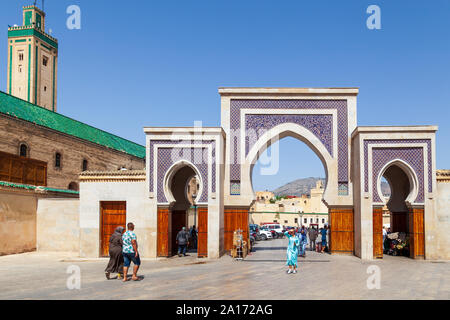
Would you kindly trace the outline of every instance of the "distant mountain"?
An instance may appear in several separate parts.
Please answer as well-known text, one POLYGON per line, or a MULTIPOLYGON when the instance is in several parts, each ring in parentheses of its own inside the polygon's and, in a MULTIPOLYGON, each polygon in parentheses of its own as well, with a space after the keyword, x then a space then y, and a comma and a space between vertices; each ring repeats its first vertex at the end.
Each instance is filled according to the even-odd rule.
MULTIPOLYGON (((286 195, 300 196, 304 194, 310 195, 310 190, 316 186, 316 181, 322 180, 325 187, 325 179, 318 177, 311 177, 307 178, 303 178, 295 180, 284 185, 272 191, 276 196, 288 196, 286 195)), ((386 196, 390 196, 390 188, 388 183, 382 181, 381 184, 382 193, 386 196)))
POLYGON ((288 196, 286 195, 300 196, 304 194, 310 195, 310 189, 315 188, 317 180, 321 180, 324 184, 326 179, 317 177, 310 177, 308 178, 303 178, 295 180, 284 185, 272 191, 277 196, 288 196))

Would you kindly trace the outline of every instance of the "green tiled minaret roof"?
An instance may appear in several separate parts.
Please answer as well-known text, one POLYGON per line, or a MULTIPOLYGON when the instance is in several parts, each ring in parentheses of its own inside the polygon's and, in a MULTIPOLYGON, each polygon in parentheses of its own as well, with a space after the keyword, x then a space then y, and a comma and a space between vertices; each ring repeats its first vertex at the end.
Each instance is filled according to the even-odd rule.
POLYGON ((144 159, 145 157, 145 147, 133 142, 96 128, 65 116, 38 106, 0 91, 0 113, 23 120, 60 132, 88 141, 122 152, 144 159))

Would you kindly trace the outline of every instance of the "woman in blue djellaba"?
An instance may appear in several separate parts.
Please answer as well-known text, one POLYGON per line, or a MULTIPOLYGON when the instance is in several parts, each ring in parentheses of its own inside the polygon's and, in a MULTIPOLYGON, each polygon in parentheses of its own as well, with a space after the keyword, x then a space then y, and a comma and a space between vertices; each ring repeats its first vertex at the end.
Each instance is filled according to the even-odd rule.
POLYGON ((287 249, 287 261, 286 265, 290 268, 287 271, 287 273, 297 273, 296 268, 297 270, 298 247, 299 249, 300 242, 299 237, 295 235, 294 230, 295 229, 291 229, 287 232, 285 232, 285 236, 287 237, 289 241, 287 249))

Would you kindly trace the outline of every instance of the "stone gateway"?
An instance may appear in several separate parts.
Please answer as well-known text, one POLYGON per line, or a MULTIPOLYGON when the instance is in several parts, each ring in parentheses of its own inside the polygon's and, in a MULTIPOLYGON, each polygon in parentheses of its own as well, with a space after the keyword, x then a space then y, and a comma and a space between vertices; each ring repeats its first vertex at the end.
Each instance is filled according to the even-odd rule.
POLYGON ((102 247, 98 240, 102 229, 101 205, 102 201, 126 201, 126 221, 134 221, 144 257, 167 257, 173 254, 174 238, 179 226, 187 224, 186 212, 192 206, 185 189, 192 177, 196 177, 199 187, 194 203, 198 228, 198 255, 216 259, 231 249, 233 231, 243 229, 244 237, 248 239, 249 209, 255 198, 251 174, 253 166, 262 152, 277 140, 290 136, 305 142, 319 157, 325 169, 326 179, 323 201, 329 211, 331 253, 355 255, 363 259, 382 257, 382 219, 381 208, 386 205, 392 214, 392 231, 406 232, 410 239, 410 258, 446 259, 450 257, 448 249, 443 249, 442 243, 448 243, 448 236, 440 230, 448 227, 448 221, 437 218, 448 213, 436 212, 437 194, 435 159, 435 144, 436 126, 357 126, 357 88, 220 88, 222 127, 190 127, 177 128, 146 127, 146 171, 117 172, 83 172, 80 177, 80 252, 83 257, 98 257, 102 247), (383 176, 389 183, 393 194, 388 202, 381 192, 381 180, 383 176))

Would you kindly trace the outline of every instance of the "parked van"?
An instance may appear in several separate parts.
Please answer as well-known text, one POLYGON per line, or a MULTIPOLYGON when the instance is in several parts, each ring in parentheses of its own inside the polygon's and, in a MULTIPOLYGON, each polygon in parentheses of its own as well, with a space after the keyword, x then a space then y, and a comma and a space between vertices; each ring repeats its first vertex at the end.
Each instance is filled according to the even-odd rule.
POLYGON ((276 236, 279 237, 283 237, 283 228, 280 224, 276 223, 270 223, 268 224, 264 224, 264 227, 271 231, 275 231, 276 236))

